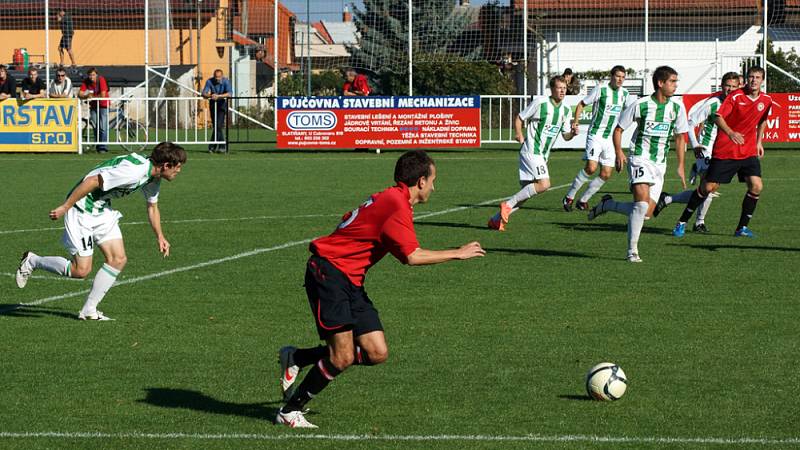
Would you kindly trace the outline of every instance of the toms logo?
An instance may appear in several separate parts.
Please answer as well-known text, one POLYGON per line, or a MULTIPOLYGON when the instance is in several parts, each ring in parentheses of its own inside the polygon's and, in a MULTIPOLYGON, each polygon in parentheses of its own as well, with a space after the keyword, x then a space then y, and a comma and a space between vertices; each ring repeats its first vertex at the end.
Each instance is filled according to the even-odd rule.
POLYGON ((327 111, 293 111, 287 117, 287 123, 290 129, 295 130, 329 130, 334 128, 337 124, 337 117, 333 112, 327 111))

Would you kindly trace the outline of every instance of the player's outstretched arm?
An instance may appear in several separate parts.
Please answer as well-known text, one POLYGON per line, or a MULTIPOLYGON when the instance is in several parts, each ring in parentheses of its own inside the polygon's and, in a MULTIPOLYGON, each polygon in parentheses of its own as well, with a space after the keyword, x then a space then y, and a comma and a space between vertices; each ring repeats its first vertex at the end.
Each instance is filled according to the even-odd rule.
POLYGON ((148 219, 153 230, 157 238, 159 250, 165 258, 170 255, 170 244, 164 236, 161 228, 160 211, 157 203, 148 203, 147 206, 148 219))
POLYGON ((767 125, 766 116, 759 125, 757 132, 757 140, 756 145, 758 158, 763 158, 765 151, 763 145, 763 138, 767 125))
POLYGON ((579 134, 579 129, 580 119, 582 112, 585 107, 584 101, 580 101, 575 108, 573 119, 571 125, 571 130, 574 136, 579 134))
POLYGON ((523 132, 523 121, 518 115, 515 120, 515 127, 516 139, 518 143, 522 144, 525 142, 525 138, 523 132))
POLYGON ((82 198, 88 194, 98 189, 102 189, 102 179, 100 175, 95 175, 86 178, 72 191, 63 204, 51 211, 50 210, 49 216, 51 220, 56 220, 60 218, 82 198))
POLYGON ((622 143, 622 135, 623 129, 617 125, 613 133, 613 142, 615 150, 616 156, 615 166, 617 172, 621 172, 627 160, 622 148, 621 141, 622 143))
POLYGON ((471 259, 471 258, 484 256, 486 252, 481 247, 477 240, 464 245, 457 249, 445 250, 430 250, 418 248, 407 257, 408 264, 414 266, 436 264, 458 259, 459 260, 471 259))
MULTIPOLYGON (((675 134, 675 144, 677 160, 677 174, 682 183, 682 188, 686 190, 685 166, 685 162, 686 142, 684 139, 683 134, 675 134)), ((689 132, 691 135, 692 131, 689 132)))

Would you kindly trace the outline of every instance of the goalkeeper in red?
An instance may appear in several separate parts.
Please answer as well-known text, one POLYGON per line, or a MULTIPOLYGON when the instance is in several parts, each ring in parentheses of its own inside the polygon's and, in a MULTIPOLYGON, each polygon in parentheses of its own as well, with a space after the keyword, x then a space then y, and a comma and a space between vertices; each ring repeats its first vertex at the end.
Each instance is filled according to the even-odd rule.
POLYGON ((389 252, 402 263, 412 265, 436 264, 452 260, 479 257, 486 254, 478 242, 470 242, 457 249, 435 251, 421 248, 417 240, 413 222, 413 206, 427 201, 434 189, 436 170, 433 160, 422 150, 405 152, 397 161, 394 175, 395 185, 373 195, 358 208, 345 215, 342 221, 331 235, 314 240, 309 246, 312 254, 308 261, 305 276, 305 287, 310 307, 320 339, 325 340, 327 345, 308 348, 283 347, 279 352, 282 392, 287 401, 278 413, 276 422, 293 428, 317 428, 304 417, 305 404, 318 395, 326 386, 351 365, 374 365, 386 362, 388 355, 388 349, 378 312, 364 289, 365 273, 389 252), (312 366, 295 391, 291 389, 302 367, 312 366))
POLYGON ((740 181, 747 183, 747 190, 742 203, 740 219, 733 235, 737 237, 754 237, 753 232, 747 227, 754 212, 762 190, 760 159, 764 155, 763 138, 772 104, 772 100, 770 96, 761 92, 765 71, 756 65, 747 71, 747 82, 745 87, 730 94, 721 105, 714 120, 720 131, 714 144, 712 156, 705 179, 691 197, 673 232, 675 237, 684 237, 686 223, 697 208, 704 202, 708 195, 716 191, 720 184, 729 184, 735 174, 740 181))

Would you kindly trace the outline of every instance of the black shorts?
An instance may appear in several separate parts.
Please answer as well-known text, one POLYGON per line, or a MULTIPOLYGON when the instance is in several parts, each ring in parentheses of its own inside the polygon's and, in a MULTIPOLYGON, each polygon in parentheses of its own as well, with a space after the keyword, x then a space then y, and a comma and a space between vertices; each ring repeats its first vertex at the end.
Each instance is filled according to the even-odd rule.
POLYGON ((344 274, 325 259, 313 254, 308 260, 305 278, 305 286, 310 307, 312 311, 320 339, 324 340, 338 333, 352 330, 356 337, 370 332, 383 330, 378 313, 368 296, 363 287, 355 286, 344 274))
POLYGON ((64 49, 69 50, 71 49, 71 45, 72 37, 71 35, 62 35, 59 45, 59 49, 64 49))
POLYGON ((752 157, 741 160, 723 159, 718 159, 712 158, 705 176, 706 181, 723 184, 730 183, 734 175, 738 175, 739 182, 745 182, 747 177, 754 176, 761 177, 761 171, 760 160, 756 157, 752 157))

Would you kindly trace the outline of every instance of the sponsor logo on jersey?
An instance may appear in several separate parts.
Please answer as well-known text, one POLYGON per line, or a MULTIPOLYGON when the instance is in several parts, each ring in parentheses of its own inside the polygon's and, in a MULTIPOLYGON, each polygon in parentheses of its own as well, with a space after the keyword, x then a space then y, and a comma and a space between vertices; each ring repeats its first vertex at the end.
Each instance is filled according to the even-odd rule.
POLYGON ((293 111, 288 115, 286 120, 289 128, 293 130, 330 130, 336 127, 337 121, 337 117, 332 111, 293 111))
POLYGON ((762 103, 760 102, 757 104, 757 108, 759 112, 763 111, 765 109, 765 105, 762 103))
POLYGON ((670 128, 670 124, 664 122, 646 121, 644 124, 644 134, 648 136, 659 137, 668 137, 669 132, 670 128))
POLYGON ((558 135, 561 130, 561 126, 559 125, 548 125, 544 127, 543 131, 543 135, 549 137, 554 137, 558 135))
POLYGON ((619 114, 622 110, 622 106, 618 105, 607 105, 605 111, 608 113, 615 114, 619 114))

